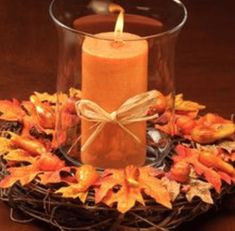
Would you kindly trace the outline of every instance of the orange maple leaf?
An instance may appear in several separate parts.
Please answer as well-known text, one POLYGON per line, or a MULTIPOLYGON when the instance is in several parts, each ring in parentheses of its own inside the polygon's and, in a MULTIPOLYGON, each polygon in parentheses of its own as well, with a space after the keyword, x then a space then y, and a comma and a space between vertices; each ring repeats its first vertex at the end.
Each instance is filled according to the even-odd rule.
MULTIPOLYGON (((126 212, 134 206, 136 202, 137 201, 143 205, 145 205, 143 197, 141 193, 141 188, 140 184, 137 180, 137 179, 139 175, 139 171, 137 167, 132 166, 128 166, 123 170, 111 170, 112 174, 107 177, 103 182, 102 180, 101 189, 96 190, 96 196, 100 197, 100 195, 98 194, 104 195, 105 190, 107 192, 104 197, 103 196, 102 202, 109 206, 111 206, 115 203, 117 203, 117 210, 121 212, 121 213, 125 213, 126 212), (113 191, 113 187, 118 185, 122 187, 116 192, 113 191)), ((100 201, 96 200, 96 204, 100 201)))
POLYGON ((43 180, 46 181, 45 177, 48 177, 47 181, 52 181, 52 177, 56 178, 56 174, 60 175, 59 174, 59 172, 63 170, 63 169, 66 170, 64 163, 65 162, 61 160, 56 156, 51 153, 44 153, 43 155, 39 156, 31 156, 30 153, 24 150, 20 149, 13 149, 8 151, 8 153, 3 157, 8 161, 13 161, 18 163, 21 162, 26 162, 30 163, 30 164, 26 166, 22 166, 14 167, 7 168, 9 175, 5 176, 1 181, 0 183, 0 187, 5 188, 11 187, 12 185, 18 181, 24 186, 24 185, 29 183, 39 174, 43 172, 44 172, 45 176, 44 176, 43 180), (50 172, 47 175, 46 172, 50 172))
POLYGON ((9 168, 6 170, 10 173, 4 179, 0 181, 0 187, 3 188, 8 188, 12 186, 17 182, 19 181, 22 186, 23 186, 31 182, 40 172, 36 167, 35 165, 27 165, 29 166, 15 167, 9 168))
POLYGON ((67 182, 68 184, 68 186, 62 187, 58 190, 57 189, 56 193, 61 193, 62 195, 62 197, 69 198, 79 198, 83 204, 86 200, 88 193, 90 187, 96 183, 99 177, 99 175, 94 167, 89 165, 82 165, 82 166, 78 168, 74 168, 76 171, 75 175, 76 183, 67 182))
POLYGON ((156 202, 168 208, 172 208, 170 195, 166 188, 163 184, 161 180, 153 176, 152 175, 152 168, 150 167, 141 167, 140 170, 139 182, 145 193, 146 194, 152 198, 155 199, 156 202))
POLYGON ((102 202, 109 206, 114 205, 112 204, 117 203, 117 209, 122 213, 124 213, 131 209, 135 205, 136 201, 143 205, 144 205, 143 193, 153 198, 156 202, 161 204, 166 207, 171 208, 170 196, 166 188, 162 183, 161 180, 155 177, 155 172, 153 168, 149 167, 144 167, 140 168, 133 166, 127 166, 125 169, 121 170, 120 169, 116 170, 115 169, 107 170, 99 182, 99 186, 96 190, 95 199, 96 203, 102 202))
POLYGON ((204 165, 199 161, 199 157, 200 153, 198 150, 189 148, 185 146, 181 145, 177 145, 176 150, 176 151, 178 155, 174 157, 174 160, 175 162, 180 161, 184 161, 192 165, 195 171, 198 175, 203 175, 207 181, 213 185, 217 192, 220 192, 221 190, 221 178, 217 172, 211 168, 204 165))
POLYGON ((40 183, 45 185, 47 184, 51 184, 63 182, 67 182, 69 181, 67 177, 65 177, 61 176, 61 172, 68 172, 66 173, 70 174, 70 169, 71 171, 70 167, 66 167, 59 169, 59 170, 43 172, 39 175, 40 183))
POLYGON ((10 121, 21 121, 25 113, 20 106, 20 103, 15 99, 13 99, 13 101, 4 100, 0 100, 0 119, 10 121))
POLYGON ((105 170, 103 175, 97 183, 100 186, 98 187, 100 188, 96 189, 95 198, 95 202, 97 203, 101 202, 104 198, 109 192, 109 190, 111 195, 113 190, 114 186, 122 184, 125 176, 124 173, 124 171, 120 169, 108 169, 106 170, 105 170))

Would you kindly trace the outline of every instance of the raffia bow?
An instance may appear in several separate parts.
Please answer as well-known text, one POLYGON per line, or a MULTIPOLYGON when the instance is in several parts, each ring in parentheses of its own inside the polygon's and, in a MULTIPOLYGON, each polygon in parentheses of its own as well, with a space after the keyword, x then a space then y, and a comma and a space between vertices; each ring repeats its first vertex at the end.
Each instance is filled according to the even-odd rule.
MULTIPOLYGON (((150 106, 155 104, 157 99, 157 90, 153 90, 145 93, 142 93, 130 98, 123 103, 116 111, 110 113, 106 111, 93 101, 85 99, 80 100, 75 103, 76 110, 78 115, 83 119, 95 123, 93 127, 94 131, 88 138, 81 148, 82 152, 86 151, 89 146, 91 145, 107 123, 114 123, 116 124, 131 136, 132 136, 135 141, 139 143, 141 142, 139 138, 130 130, 125 126, 135 122, 140 122, 149 120, 157 118, 158 114, 150 116, 146 115, 150 106)), ((78 140, 81 138, 79 136, 78 140)))

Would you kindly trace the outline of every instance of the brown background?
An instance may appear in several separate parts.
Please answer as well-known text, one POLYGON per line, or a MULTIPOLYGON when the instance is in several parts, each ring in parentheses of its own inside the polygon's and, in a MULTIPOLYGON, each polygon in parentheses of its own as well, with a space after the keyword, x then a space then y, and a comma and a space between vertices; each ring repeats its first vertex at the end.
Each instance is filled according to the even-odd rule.
MULTIPOLYGON (((207 110, 218 113, 228 118, 235 112, 235 0, 185 0, 183 1, 188 9, 189 17, 187 22, 178 40, 176 58, 176 86, 177 92, 183 92, 186 98, 198 101, 207 105, 207 110)), ((48 12, 49 0, 0 0, 0 99, 13 98, 26 99, 34 90, 54 92, 56 85, 57 47, 57 35, 53 24, 49 17, 48 12)), ((231 231, 235 230, 235 198, 230 196, 223 203, 221 209, 215 212, 211 212, 179 228, 179 231, 187 230, 224 231, 231 231)), ((46 231, 51 229, 43 227, 39 224, 35 225, 19 225, 9 220, 9 210, 6 205, 0 202, 0 230, 3 231, 46 231)))

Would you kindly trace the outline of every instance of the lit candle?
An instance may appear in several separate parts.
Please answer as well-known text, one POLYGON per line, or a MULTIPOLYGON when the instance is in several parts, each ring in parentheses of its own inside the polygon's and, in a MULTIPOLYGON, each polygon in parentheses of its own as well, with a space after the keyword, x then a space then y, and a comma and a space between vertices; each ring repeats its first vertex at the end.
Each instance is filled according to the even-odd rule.
MULTIPOLYGON (((92 100, 105 110, 110 113, 116 110, 128 99, 133 96, 147 91, 147 74, 148 52, 148 46, 147 41, 136 35, 128 33, 123 33, 117 25, 116 34, 112 32, 101 33, 96 35, 97 38, 86 37, 82 47, 82 98, 92 100), (127 41, 129 40, 139 40, 137 41, 127 41)), ((146 122, 138 122, 125 126, 140 139, 140 144, 129 134, 114 123, 108 123, 93 142, 85 151, 81 152, 81 161, 86 164, 90 164, 97 167, 110 168, 120 168, 131 164, 140 166, 144 163, 146 155, 146 122)), ((82 118, 81 127, 81 145, 83 145, 91 135, 93 131, 92 127, 95 123, 86 121, 82 118)))

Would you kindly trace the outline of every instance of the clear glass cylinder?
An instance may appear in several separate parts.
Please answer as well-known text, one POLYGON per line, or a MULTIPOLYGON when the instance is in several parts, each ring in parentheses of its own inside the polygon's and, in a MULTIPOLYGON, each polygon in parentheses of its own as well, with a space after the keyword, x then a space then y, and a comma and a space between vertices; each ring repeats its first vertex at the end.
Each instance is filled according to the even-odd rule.
POLYGON ((174 61, 176 40, 180 30, 186 21, 187 15, 184 5, 179 0, 147 0, 143 1, 133 0, 117 1, 93 0, 54 0, 50 7, 50 14, 57 28, 59 37, 59 56, 57 86, 57 116, 55 141, 57 145, 67 158, 78 163, 90 164, 96 167, 107 168, 120 168, 130 165, 140 166, 151 161, 158 161, 168 154, 170 145, 170 139, 156 128, 153 117, 150 121, 137 119, 141 109, 146 111, 145 117, 149 116, 161 118, 167 117, 168 122, 174 119, 174 61), (124 9, 124 32, 117 35, 114 30, 120 9, 124 9), (150 95, 156 98, 156 102, 151 105, 142 105, 139 101, 150 95), (128 109, 122 107, 126 101, 131 102, 128 109), (153 140, 155 146, 159 146, 157 151, 150 144, 153 140))

